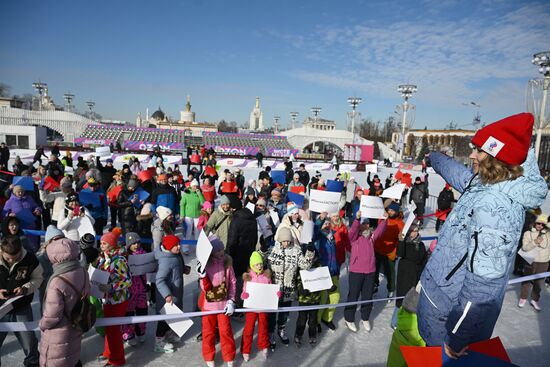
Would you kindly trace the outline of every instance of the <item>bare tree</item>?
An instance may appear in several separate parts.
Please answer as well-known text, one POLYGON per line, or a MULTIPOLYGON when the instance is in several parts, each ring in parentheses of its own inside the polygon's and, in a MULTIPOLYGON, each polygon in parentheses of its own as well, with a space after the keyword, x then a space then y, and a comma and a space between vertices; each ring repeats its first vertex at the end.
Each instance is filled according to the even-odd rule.
POLYGON ((0 97, 8 97, 11 90, 11 87, 8 85, 4 83, 0 82, 0 97))

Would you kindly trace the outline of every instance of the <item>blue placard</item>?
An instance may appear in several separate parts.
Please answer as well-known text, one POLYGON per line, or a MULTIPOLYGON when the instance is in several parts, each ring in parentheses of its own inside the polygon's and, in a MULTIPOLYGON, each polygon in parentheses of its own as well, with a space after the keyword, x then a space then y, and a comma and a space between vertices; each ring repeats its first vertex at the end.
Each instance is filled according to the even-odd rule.
POLYGON ((283 186, 286 182, 286 174, 284 170, 278 170, 274 171, 271 171, 271 175, 272 181, 276 183, 283 184, 283 186))
POLYGON ((443 350, 442 355, 442 367, 461 367, 472 366, 495 367, 511 367, 513 366, 518 367, 517 365, 480 353, 473 351, 467 351, 468 354, 460 357, 457 359, 452 359, 447 356, 443 350))
POLYGON ((101 206, 100 194, 99 194, 95 192, 83 190, 84 191, 80 191, 79 196, 79 200, 81 205, 85 206, 92 205, 90 206, 96 208, 101 206))
POLYGON ((34 224, 37 218, 31 211, 30 209, 22 209, 22 210, 16 213, 16 216, 20 221, 23 226, 32 225, 34 224))
POLYGON ((148 192, 141 187, 140 187, 135 190, 134 194, 137 195, 139 201, 145 201, 150 195, 148 192))
POLYGON ((330 192, 341 192, 343 191, 344 183, 343 181, 327 180, 326 189, 330 192))
POLYGON ((34 191, 34 182, 31 176, 15 176, 13 179, 12 183, 14 186, 17 185, 22 186, 25 191, 34 191))
POLYGON ((288 192, 287 195, 288 202, 292 201, 293 202, 295 203, 298 208, 302 208, 304 203, 305 196, 303 195, 290 192, 288 192))

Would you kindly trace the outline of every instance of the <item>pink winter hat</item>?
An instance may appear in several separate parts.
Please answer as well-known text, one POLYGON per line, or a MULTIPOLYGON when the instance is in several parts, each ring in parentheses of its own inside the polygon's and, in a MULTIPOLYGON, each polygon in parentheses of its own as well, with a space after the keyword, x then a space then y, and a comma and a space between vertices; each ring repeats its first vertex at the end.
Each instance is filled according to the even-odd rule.
POLYGON ((212 207, 212 203, 209 201, 205 201, 202 205, 202 209, 207 210, 207 209, 211 209, 212 207))

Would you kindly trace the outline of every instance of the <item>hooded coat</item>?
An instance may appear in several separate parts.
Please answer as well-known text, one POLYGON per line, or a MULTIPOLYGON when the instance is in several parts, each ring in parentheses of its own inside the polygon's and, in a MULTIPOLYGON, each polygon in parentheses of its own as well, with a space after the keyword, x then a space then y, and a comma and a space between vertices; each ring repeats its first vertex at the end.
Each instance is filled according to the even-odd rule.
POLYGON ((160 246, 154 250, 154 255, 158 264, 156 276, 156 282, 157 296, 155 306, 158 314, 164 306, 166 296, 172 296, 174 305, 183 310, 183 304, 184 282, 183 276, 184 268, 184 262, 182 254, 174 254, 160 246))
POLYGON ((250 257, 255 250, 258 239, 257 224, 254 214, 248 208, 244 208, 234 212, 229 228, 226 252, 233 258, 233 267, 236 274, 242 274, 248 269, 250 257))
MULTIPOLYGON (((70 315, 80 296, 69 284, 55 276, 49 284, 43 306, 43 315, 39 323, 41 332, 40 351, 40 366, 56 367, 75 366, 79 360, 80 356, 82 332, 73 327, 66 315, 70 315)), ((79 255, 79 248, 77 244, 65 237, 48 244, 46 251, 49 259, 53 265, 68 261, 77 260, 79 255)), ((87 273, 82 267, 62 274, 62 276, 70 282, 84 294, 89 294, 90 286, 87 273)))
POLYGON ((510 265, 514 260, 526 210, 541 206, 549 189, 540 174, 533 150, 530 150, 526 160, 523 164, 524 175, 512 181, 508 180, 494 184, 482 184, 479 178, 461 164, 439 152, 430 154, 432 168, 462 194, 439 233, 438 243, 421 276, 422 289, 417 312, 420 335, 428 345, 441 345, 444 341, 455 351, 459 351, 468 344, 490 338, 501 309, 508 280, 510 265))

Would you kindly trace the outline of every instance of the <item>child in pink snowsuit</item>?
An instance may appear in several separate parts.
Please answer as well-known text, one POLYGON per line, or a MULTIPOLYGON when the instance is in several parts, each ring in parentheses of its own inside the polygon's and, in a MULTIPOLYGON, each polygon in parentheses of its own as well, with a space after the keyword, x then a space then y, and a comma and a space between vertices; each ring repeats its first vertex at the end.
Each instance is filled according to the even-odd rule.
MULTIPOLYGON (((257 340, 258 348, 262 353, 265 359, 267 356, 268 348, 270 344, 268 329, 268 320, 267 313, 262 313, 248 312, 246 315, 246 321, 242 335, 241 352, 245 361, 249 361, 251 348, 253 343, 254 327, 258 319, 258 338, 257 340)), ((254 251, 251 256, 249 262, 250 268, 248 272, 243 274, 244 283, 241 298, 244 300, 250 297, 246 290, 246 286, 248 282, 253 282, 267 284, 271 284, 271 270, 264 270, 263 256, 258 252, 254 251)))
MULTIPOLYGON (((146 285, 147 281, 145 273, 142 275, 132 275, 132 285, 130 289, 130 298, 128 302, 128 306, 126 316, 140 316, 147 315, 147 294, 146 285)), ((139 342, 144 343, 145 341, 146 323, 139 323, 137 324, 133 324, 123 325, 122 329, 124 343, 134 347, 139 342)), ((136 233, 130 232, 126 234, 126 246, 128 255, 146 254, 145 250, 141 248, 141 237, 136 233)))

